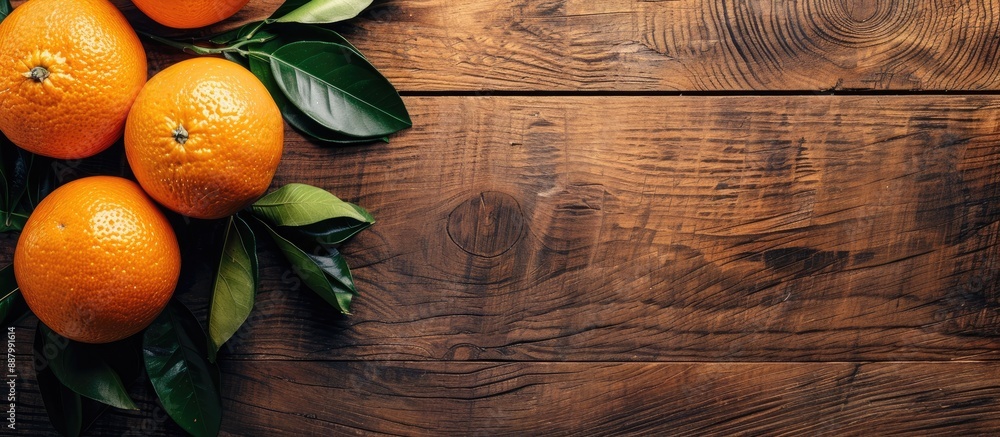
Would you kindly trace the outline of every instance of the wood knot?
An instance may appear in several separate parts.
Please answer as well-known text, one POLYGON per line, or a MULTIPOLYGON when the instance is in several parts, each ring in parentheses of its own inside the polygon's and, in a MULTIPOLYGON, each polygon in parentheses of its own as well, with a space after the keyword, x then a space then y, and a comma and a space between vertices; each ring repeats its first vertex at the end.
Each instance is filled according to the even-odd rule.
POLYGON ((855 47, 867 47, 885 44, 896 37, 906 28, 912 24, 913 12, 917 5, 911 4, 912 0, 904 2, 883 2, 871 0, 842 0, 838 2, 828 1, 818 3, 810 21, 821 28, 820 35, 838 44, 855 47))
POLYGON ((492 191, 486 191, 470 198, 459 205, 450 213, 447 229, 451 241, 464 251, 472 255, 489 258, 501 255, 514 246, 521 236, 524 221, 523 214, 516 200, 508 194, 492 191))

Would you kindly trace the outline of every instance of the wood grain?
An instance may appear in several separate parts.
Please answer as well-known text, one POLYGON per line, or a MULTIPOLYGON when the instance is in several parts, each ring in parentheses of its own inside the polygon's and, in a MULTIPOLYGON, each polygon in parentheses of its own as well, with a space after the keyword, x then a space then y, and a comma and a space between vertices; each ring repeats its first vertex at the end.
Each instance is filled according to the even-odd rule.
POLYGON ((362 292, 350 317, 338 318, 304 288, 271 247, 263 248, 262 286, 254 316, 227 351, 241 358, 614 361, 737 360, 768 361, 997 359, 1000 355, 1000 298, 997 236, 1000 214, 1000 156, 997 152, 1000 100, 989 97, 816 97, 486 97, 406 98, 416 126, 386 143, 337 149, 317 146, 290 132, 286 152, 274 185, 306 180, 371 209, 379 223, 344 248, 362 292))
POLYGON ((836 435, 891 432, 956 433, 982 432, 1000 427, 996 412, 1000 392, 998 367, 986 364, 930 365, 862 365, 858 364, 776 365, 757 364, 529 363, 401 363, 373 364, 347 363, 275 363, 260 365, 235 362, 226 373, 238 376, 239 388, 226 403, 237 417, 268 417, 259 423, 240 424, 237 428, 253 434, 265 434, 272 430, 318 434, 335 430, 341 433, 382 432, 403 435, 591 435, 668 433, 675 434, 823 434, 836 435), (276 379, 285 382, 280 388, 271 382, 276 379), (326 399, 337 399, 335 404, 322 402, 326 399))
MULTIPOLYGON (((358 18, 338 27, 403 91, 568 91, 591 90, 616 91, 725 91, 918 90, 979 91, 1000 89, 1000 37, 1000 3, 992 1, 846 0, 814 0, 786 2, 703 0, 650 1, 628 0, 557 0, 541 2, 526 0, 505 1, 499 8, 493 0, 378 0, 358 18)), ((253 0, 241 14, 216 26, 195 33, 208 34, 267 16, 282 3, 278 0, 253 0)), ((140 26, 149 26, 149 20, 134 11, 130 15, 140 26)), ((116 0, 125 11, 133 9, 126 0, 116 0)), ((169 29, 153 28, 162 33, 171 33, 169 29)))
MULTIPOLYGON (((223 435, 463 435, 832 435, 984 435, 1000 427, 997 409, 1000 404, 1000 369, 989 363, 886 364, 818 363, 813 364, 759 363, 491 363, 287 361, 223 362, 224 410, 223 435)), ((138 412, 118 412, 101 417, 91 430, 91 435, 181 435, 156 404, 140 399, 138 412)), ((43 432, 47 425, 37 395, 26 390, 19 412, 22 422, 43 432)), ((149 390, 139 386, 137 392, 148 396, 149 390)))
MULTIPOLYGON (((1000 37, 1000 3, 992 1, 846 0, 812 0, 792 2, 766 2, 711 0, 642 1, 638 0, 557 0, 547 1, 513 0, 498 8, 494 0, 377 0, 356 19, 336 25, 401 91, 452 91, 669 91, 792 91, 801 92, 875 90, 968 91, 1000 91, 1000 37)), ((268 17, 283 1, 279 0, 253 0, 232 18, 208 28, 180 31, 163 27, 144 16, 127 0, 112 0, 138 28, 173 37, 208 36, 268 17)), ((161 63, 178 59, 173 51, 152 50, 161 63)))

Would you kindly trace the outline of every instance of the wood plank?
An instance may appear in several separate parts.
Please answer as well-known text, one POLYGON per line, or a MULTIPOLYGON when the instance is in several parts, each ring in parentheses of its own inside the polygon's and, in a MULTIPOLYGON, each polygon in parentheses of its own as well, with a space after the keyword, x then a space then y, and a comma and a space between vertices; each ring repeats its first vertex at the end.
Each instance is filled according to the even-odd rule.
MULTIPOLYGON (((609 435, 897 435, 988 435, 1000 427, 1000 368, 990 363, 884 364, 838 363, 791 364, 779 363, 494 363, 283 361, 223 362, 223 384, 225 388, 223 435, 609 435)), ((90 435, 181 435, 156 405, 143 401, 139 412, 112 412, 97 421, 90 435)), ((43 414, 38 400, 25 382, 18 414, 24 420, 43 414)), ((37 423, 35 429, 44 430, 45 423, 37 423)))
MULTIPOLYGON (((1000 247, 997 240, 1000 223, 1000 100, 992 97, 781 97, 407 98, 417 126, 384 144, 338 148, 315 146, 291 131, 274 186, 307 181, 372 210, 379 222, 344 248, 362 292, 350 317, 338 317, 303 287, 272 246, 264 245, 261 292, 250 321, 225 350, 235 358, 531 360, 582 361, 712 361, 939 360, 1000 358, 1000 247)), ((188 281, 179 293, 189 300, 210 283, 188 281)), ((190 251, 209 251, 208 241, 186 239, 190 251)), ((5 236, 2 261, 8 262, 16 237, 5 236)))
MULTIPOLYGON (((583 90, 628 91, 716 91, 923 90, 976 91, 1000 89, 1000 38, 1000 3, 993 1, 916 1, 812 0, 792 2, 737 2, 716 0, 641 1, 637 0, 592 0, 510 1, 499 7, 493 0, 379 0, 357 19, 338 27, 403 91, 574 91, 583 90)), ((239 15, 201 33, 209 33, 268 16, 281 2, 277 0, 253 0, 239 15)), ((115 0, 140 25, 149 25, 127 0, 115 0)))
POLYGON ((733 2, 721 0, 645 1, 628 0, 594 1, 587 0, 515 1, 499 9, 493 1, 454 2, 446 0, 385 3, 372 10, 349 37, 404 90, 526 90, 707 91, 869 89, 882 90, 995 90, 1000 88, 1000 64, 995 57, 1000 50, 1000 2, 839 1, 815 0, 792 2, 733 2))
POLYGON ((307 292, 270 246, 263 255, 262 288, 254 314, 228 350, 233 356, 326 359, 654 360, 939 360, 1000 358, 1000 247, 997 240, 1000 223, 1000 100, 990 97, 817 97, 406 98, 417 126, 382 145, 324 149, 292 134, 274 185, 306 181, 373 210, 379 222, 344 248, 362 292, 350 317, 333 317, 324 304, 307 292))
MULTIPOLYGON (((718 91, 925 90, 969 91, 1000 90, 1000 38, 1000 3, 989 1, 966 2, 950 0, 932 3, 912 1, 815 0, 776 3, 709 0, 648 1, 628 0, 557 0, 542 2, 516 0, 498 8, 493 0, 378 0, 357 19, 336 26, 402 91, 718 91)), ((233 18, 212 27, 190 31, 178 31, 159 26, 141 14, 128 0, 113 0, 138 27, 173 36, 210 35, 267 17, 281 4, 281 0, 253 0, 233 18)), ((154 48, 151 55, 161 64, 181 58, 176 52, 154 48)))

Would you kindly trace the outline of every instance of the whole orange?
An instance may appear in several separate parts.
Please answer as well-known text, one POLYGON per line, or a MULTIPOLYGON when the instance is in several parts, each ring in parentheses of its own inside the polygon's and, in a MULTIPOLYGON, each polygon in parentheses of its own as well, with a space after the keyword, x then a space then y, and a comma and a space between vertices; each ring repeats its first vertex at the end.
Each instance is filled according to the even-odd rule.
POLYGON ((280 112, 264 85, 249 71, 235 63, 220 58, 202 57, 179 62, 154 75, 139 94, 128 116, 124 135, 126 156, 137 180, 152 198, 176 212, 195 218, 211 219, 228 216, 247 206, 261 196, 268 188, 281 158, 283 146, 283 120, 280 112))
POLYGON ((248 3, 248 0, 175 0, 171 1, 157 0, 133 0, 134 4, 145 14, 158 23, 174 28, 187 29, 201 27, 213 24, 228 18, 233 15, 248 3))
POLYGON ((178 281, 181 260, 177 239, 169 221, 136 183, 119 177, 94 176, 73 181, 59 187, 42 200, 27 221, 16 245, 13 262, 15 277, 26 302, 34 314, 51 329, 65 337, 86 343, 103 343, 119 340, 139 332, 151 323, 168 302, 178 281))
POLYGON ((31 152, 57 158, 67 159, 88 157, 105 149, 120 138, 129 107, 147 79, 147 67, 144 49, 132 28, 119 11, 106 0, 31 0, 16 8, 0 25, 0 129, 12 142, 31 152))

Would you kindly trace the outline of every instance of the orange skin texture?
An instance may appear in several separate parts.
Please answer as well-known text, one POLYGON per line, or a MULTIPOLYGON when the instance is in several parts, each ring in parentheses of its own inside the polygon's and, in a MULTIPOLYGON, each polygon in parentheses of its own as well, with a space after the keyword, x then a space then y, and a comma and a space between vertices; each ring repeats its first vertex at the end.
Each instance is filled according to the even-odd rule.
POLYGON ((170 1, 160 0, 132 0, 136 7, 153 20, 168 27, 183 29, 188 29, 206 26, 219 22, 235 14, 247 4, 249 0, 174 0, 170 1))
POLYGON ((0 109, 0 129, 12 142, 30 152, 61 159, 74 159, 88 157, 104 150, 120 138, 129 108, 147 78, 147 62, 142 44, 122 14, 108 0, 31 0, 17 8, 0 23, 0 109), (48 71, 48 76, 40 81, 27 76, 34 67, 42 67, 48 71))
POLYGON ((222 218, 236 213, 263 195, 270 185, 282 155, 284 136, 284 123, 279 110, 264 85, 250 72, 238 64, 219 58, 203 57, 182 61, 165 69, 150 79, 137 98, 128 117, 124 136, 126 156, 137 180, 151 197, 171 210, 190 217, 205 219, 222 218), (183 128, 186 139, 178 139, 178 128, 183 128))
POLYGON ((171 225, 155 203, 133 181, 113 176, 94 176, 72 181, 58 188, 44 198, 30 216, 18 240, 13 261, 15 276, 25 300, 32 311, 43 323, 64 337, 85 343, 104 343, 119 340, 137 333, 149 325, 167 304, 177 284, 181 263, 179 246, 171 225))

